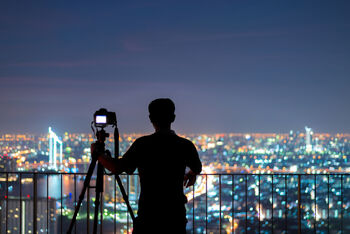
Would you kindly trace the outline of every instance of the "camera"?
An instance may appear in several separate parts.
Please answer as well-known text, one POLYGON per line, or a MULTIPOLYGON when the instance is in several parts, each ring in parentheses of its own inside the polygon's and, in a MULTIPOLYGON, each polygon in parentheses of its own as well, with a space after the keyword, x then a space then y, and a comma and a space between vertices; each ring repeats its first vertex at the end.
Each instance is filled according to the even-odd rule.
POLYGON ((108 125, 116 125, 117 123, 116 117, 116 113, 114 112, 108 112, 107 109, 103 108, 100 109, 94 113, 94 121, 95 127, 99 127, 103 128, 107 126, 108 125))

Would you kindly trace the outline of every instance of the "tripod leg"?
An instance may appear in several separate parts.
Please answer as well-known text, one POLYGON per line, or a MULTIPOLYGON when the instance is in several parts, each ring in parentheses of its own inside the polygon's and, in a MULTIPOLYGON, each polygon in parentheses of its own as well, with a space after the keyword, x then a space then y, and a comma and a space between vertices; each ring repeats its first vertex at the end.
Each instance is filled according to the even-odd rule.
POLYGON ((90 183, 91 177, 93 173, 96 163, 97 160, 93 157, 92 161, 89 167, 86 177, 84 181, 84 185, 80 195, 79 196, 79 200, 75 209, 75 211, 69 227, 67 234, 69 234, 71 233, 73 228, 76 221, 76 218, 80 208, 82 201, 83 201, 86 190, 88 187, 90 183))
MULTIPOLYGON (((124 200, 127 206, 128 211, 133 221, 134 223, 135 221, 135 217, 132 209, 127 195, 124 188, 120 178, 118 175, 115 175, 115 178, 117 182, 121 192, 124 200)), ((115 158, 117 158, 118 160, 119 154, 119 131, 117 127, 115 127, 114 134, 114 139, 115 145, 114 143, 115 151, 115 158)))
POLYGON ((135 217, 130 204, 128 197, 126 193, 123 185, 119 176, 117 175, 115 175, 115 178, 117 182, 119 187, 122 194, 122 196, 127 206, 128 211, 134 223, 135 220, 135 217))
POLYGON ((103 190, 103 166, 99 163, 98 162, 97 171, 96 187, 95 206, 94 221, 93 234, 97 234, 98 217, 99 211, 100 201, 103 190))

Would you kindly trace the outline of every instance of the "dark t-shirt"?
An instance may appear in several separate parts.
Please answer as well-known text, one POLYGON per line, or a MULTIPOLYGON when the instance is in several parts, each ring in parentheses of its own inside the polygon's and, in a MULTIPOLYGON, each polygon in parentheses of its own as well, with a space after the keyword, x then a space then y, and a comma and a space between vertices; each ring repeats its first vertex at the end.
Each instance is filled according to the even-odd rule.
POLYGON ((141 192, 139 200, 139 205, 138 216, 143 219, 152 218, 159 220, 163 217, 170 219, 169 212, 173 214, 181 214, 180 220, 185 218, 185 211, 184 204, 186 200, 183 190, 183 182, 186 166, 198 175, 201 171, 202 167, 196 148, 192 142, 184 138, 178 136, 172 131, 160 131, 153 134, 139 138, 135 141, 129 149, 119 161, 126 173, 131 174, 137 169, 139 174, 141 186, 141 192))

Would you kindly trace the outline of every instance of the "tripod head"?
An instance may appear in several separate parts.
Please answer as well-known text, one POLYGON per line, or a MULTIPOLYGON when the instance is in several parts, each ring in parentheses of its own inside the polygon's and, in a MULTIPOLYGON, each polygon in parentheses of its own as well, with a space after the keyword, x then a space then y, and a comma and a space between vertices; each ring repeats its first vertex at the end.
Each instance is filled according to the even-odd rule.
POLYGON ((102 128, 101 130, 97 130, 96 134, 97 142, 103 143, 104 141, 105 143, 106 137, 107 139, 110 135, 109 133, 105 133, 107 132, 102 128))

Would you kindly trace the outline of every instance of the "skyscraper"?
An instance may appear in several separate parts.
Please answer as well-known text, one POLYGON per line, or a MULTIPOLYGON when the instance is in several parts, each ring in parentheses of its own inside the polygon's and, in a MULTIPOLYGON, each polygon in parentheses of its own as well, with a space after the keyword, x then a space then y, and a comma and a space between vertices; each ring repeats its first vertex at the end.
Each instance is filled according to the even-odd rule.
POLYGON ((62 160, 63 144, 62 142, 54 132, 53 132, 51 127, 49 127, 49 167, 52 169, 57 170, 57 159, 56 161, 57 155, 57 144, 59 144, 59 151, 60 169, 62 169, 62 160))
POLYGON ((311 138, 313 134, 312 129, 306 126, 305 127, 306 135, 305 135, 306 151, 307 152, 311 152, 312 150, 312 138, 311 138))

